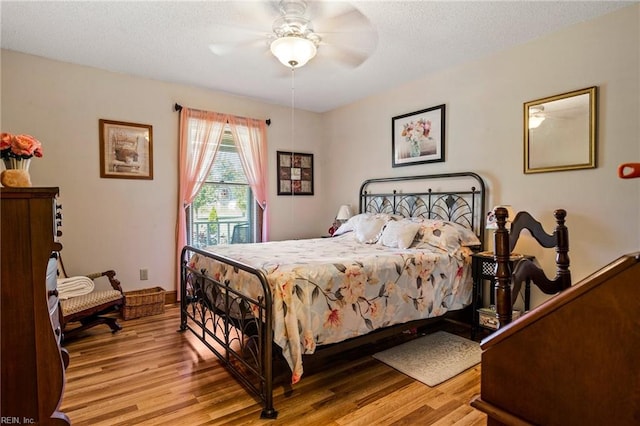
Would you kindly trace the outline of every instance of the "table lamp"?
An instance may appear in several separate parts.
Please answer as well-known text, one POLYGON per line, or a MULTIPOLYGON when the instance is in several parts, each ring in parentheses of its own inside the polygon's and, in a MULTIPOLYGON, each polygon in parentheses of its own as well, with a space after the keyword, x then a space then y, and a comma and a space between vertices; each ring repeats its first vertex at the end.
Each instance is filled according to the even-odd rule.
POLYGON ((331 236, 340 226, 342 224, 348 220, 352 215, 351 209, 349 205, 341 205, 336 215, 334 222, 332 226, 328 231, 331 236))

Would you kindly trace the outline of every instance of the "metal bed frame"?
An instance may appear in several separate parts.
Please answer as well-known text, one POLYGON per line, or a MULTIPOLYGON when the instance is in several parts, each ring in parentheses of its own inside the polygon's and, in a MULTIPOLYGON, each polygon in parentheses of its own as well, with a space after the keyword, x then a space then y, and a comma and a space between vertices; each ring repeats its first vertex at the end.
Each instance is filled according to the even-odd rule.
MULTIPOLYGON (((263 405, 262 418, 276 419, 278 413, 273 406, 273 383, 274 357, 278 352, 273 343, 272 296, 265 272, 230 258, 185 245, 181 257, 181 278, 180 295, 181 313, 180 332, 189 330, 210 350, 215 354, 225 366, 249 391, 260 399, 263 405), (262 286, 262 295, 256 298, 248 297, 234 289, 229 282, 221 282, 203 270, 196 270, 188 264, 194 254, 205 256, 254 276, 262 286)), ((372 179, 365 181, 360 188, 359 203, 359 212, 399 214, 406 217, 418 217, 453 221, 473 229, 483 242, 485 211, 485 184, 480 175, 470 172, 372 179), (396 189, 398 185, 421 182, 416 190, 396 189)), ((331 345, 326 350, 337 352, 378 340, 383 336, 391 336, 409 328, 419 327, 424 320, 418 320, 373 331, 369 334, 331 345)))

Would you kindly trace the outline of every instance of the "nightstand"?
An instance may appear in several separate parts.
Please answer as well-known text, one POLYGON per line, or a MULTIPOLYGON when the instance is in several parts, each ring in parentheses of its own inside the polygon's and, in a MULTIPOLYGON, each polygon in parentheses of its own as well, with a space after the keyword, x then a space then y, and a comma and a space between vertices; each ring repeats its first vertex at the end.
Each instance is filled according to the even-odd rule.
MULTIPOLYGON (((483 280, 490 281, 490 306, 495 306, 495 271, 496 263, 493 252, 485 251, 472 254, 472 278, 473 282, 472 299, 472 314, 471 339, 475 340, 476 334, 481 328, 496 331, 492 325, 482 325, 480 322, 480 316, 478 310, 483 307, 483 280)), ((512 271, 517 262, 522 259, 534 260, 535 256, 519 254, 512 254, 510 257, 510 266, 512 271)), ((530 307, 530 282, 526 282, 524 287, 524 310, 527 311, 530 307)))

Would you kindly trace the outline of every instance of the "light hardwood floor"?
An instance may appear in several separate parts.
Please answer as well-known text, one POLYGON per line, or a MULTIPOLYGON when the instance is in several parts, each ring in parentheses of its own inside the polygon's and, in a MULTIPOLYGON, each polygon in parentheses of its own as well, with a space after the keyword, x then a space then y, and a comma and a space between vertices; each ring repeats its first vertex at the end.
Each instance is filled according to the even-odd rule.
POLYGON ((480 391, 480 364, 433 388, 416 381, 374 359, 365 351, 332 361, 305 375, 289 394, 281 384, 274 390, 274 404, 279 413, 277 420, 259 419, 261 405, 243 389, 241 385, 224 370, 215 357, 190 332, 178 333, 179 311, 178 306, 167 306, 164 314, 121 322, 123 330, 113 335, 106 326, 97 326, 64 345, 70 353, 70 364, 66 372, 67 381, 61 409, 70 417, 73 425, 219 425, 485 425, 487 416, 469 406, 470 399, 480 391))

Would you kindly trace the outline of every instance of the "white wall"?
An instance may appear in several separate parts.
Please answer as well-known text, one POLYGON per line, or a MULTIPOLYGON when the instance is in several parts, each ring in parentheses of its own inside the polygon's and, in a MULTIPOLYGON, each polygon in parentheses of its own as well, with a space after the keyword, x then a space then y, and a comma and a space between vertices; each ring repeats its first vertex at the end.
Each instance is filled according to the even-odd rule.
POLYGON ((318 154, 323 141, 321 115, 295 110, 295 140, 291 136, 291 109, 193 87, 167 83, 58 62, 2 49, 2 132, 31 134, 43 142, 44 156, 31 161, 31 178, 34 186, 58 186, 63 207, 63 256, 69 274, 80 274, 115 269, 126 290, 157 286, 173 290, 176 262, 174 254, 177 204, 178 115, 173 108, 174 104, 256 118, 271 118, 271 125, 268 129, 269 168, 274 171, 269 177, 269 202, 273 217, 271 224, 271 239, 318 236, 321 231, 310 226, 321 212, 323 187, 321 170, 316 169, 315 196, 293 197, 276 195, 276 150, 293 150, 318 154), (99 178, 99 123, 100 118, 153 125, 154 180, 107 179, 99 178), (149 269, 149 281, 139 281, 139 271, 143 268, 149 269))
MULTIPOLYGON (((640 24, 640 7, 635 5, 604 17, 566 29, 560 32, 499 54, 437 73, 326 114, 325 121, 330 151, 339 155, 326 156, 323 168, 328 180, 325 186, 335 188, 326 199, 328 216, 337 205, 347 202, 357 205, 357 194, 360 183, 366 178, 472 170, 483 176, 488 186, 489 205, 511 204, 516 211, 527 210, 540 220, 549 231, 553 229, 553 209, 566 208, 570 239, 570 256, 574 281, 582 278, 623 254, 640 250, 640 181, 617 179, 617 167, 621 162, 640 161, 640 24), (529 101, 596 85, 599 89, 598 167, 594 169, 525 175, 523 171, 523 104, 529 101), (391 168, 391 117, 446 103, 446 162, 391 168)), ((516 249, 535 255, 551 277, 554 273, 554 252, 540 250, 527 234, 516 249)), ((537 304, 544 296, 534 293, 533 300, 537 304)))
MULTIPOLYGON (((640 160, 640 5, 636 5, 488 58, 464 64, 322 115, 296 110, 295 115, 295 138, 291 138, 291 109, 188 86, 159 82, 67 64, 2 50, 2 131, 33 134, 44 143, 45 157, 32 161, 32 179, 35 186, 60 186, 64 209, 64 256, 71 273, 86 273, 114 267, 127 290, 158 285, 173 290, 175 224, 177 196, 177 114, 172 110, 175 102, 191 107, 273 120, 268 132, 270 169, 275 171, 276 149, 315 153, 315 197, 277 197, 274 171, 270 176, 269 200, 273 215, 271 239, 318 236, 325 233, 341 203, 357 204, 359 184, 366 178, 472 170, 484 176, 489 190, 489 206, 504 203, 535 214, 549 230, 553 226, 552 211, 559 207, 567 209, 573 276, 578 280, 622 254, 640 249, 640 179, 622 180, 615 177, 618 163, 640 160), (598 169, 523 175, 523 102, 594 85, 599 87, 599 124, 598 169), (151 124, 154 132, 154 181, 99 178, 98 122, 100 118, 151 124), (446 162, 391 168, 391 117, 445 103, 447 108, 446 162), (149 281, 139 281, 139 268, 149 268, 149 281)), ((553 256, 536 248, 525 238, 518 250, 536 255, 553 274, 553 256)), ((534 294, 534 303, 543 296, 534 294)))

